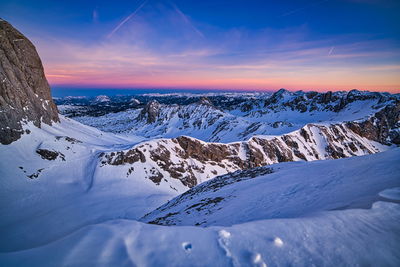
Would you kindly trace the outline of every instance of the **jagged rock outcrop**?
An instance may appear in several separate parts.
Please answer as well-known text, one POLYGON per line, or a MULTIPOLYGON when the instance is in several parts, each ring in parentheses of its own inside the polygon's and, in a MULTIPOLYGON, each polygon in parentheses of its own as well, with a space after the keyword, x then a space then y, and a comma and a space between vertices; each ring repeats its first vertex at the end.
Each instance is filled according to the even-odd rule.
POLYGON ((201 97, 199 101, 198 102, 199 104, 204 105, 213 106, 212 101, 207 97, 201 97))
POLYGON ((26 37, 7 22, 0 19, 0 144, 8 144, 19 139, 23 133, 22 122, 32 122, 35 126, 40 127, 42 122, 48 124, 59 121, 58 112, 57 108, 52 99, 49 85, 46 79, 41 61, 37 52, 34 46, 26 37))
POLYGON ((148 102, 139 115, 138 120, 143 120, 145 119, 147 123, 153 123, 156 121, 160 111, 160 104, 158 101, 154 100, 149 102, 148 102))
MULTIPOLYGON (((398 121, 398 117, 388 118, 389 114, 383 115, 379 112, 375 117, 382 117, 381 121, 390 122, 384 127, 390 127, 384 131, 380 127, 370 128, 370 135, 365 135, 358 133, 354 125, 344 123, 327 125, 313 124, 307 124, 299 130, 279 136, 266 138, 256 136, 247 141, 224 144, 220 143, 208 143, 190 137, 182 136, 171 139, 160 139, 142 143, 128 150, 101 154, 101 167, 124 165, 128 168, 133 167, 136 171, 140 171, 144 177, 153 181, 155 172, 157 176, 157 184, 170 181, 170 178, 177 179, 189 189, 201 182, 216 176, 239 170, 249 169, 281 162, 298 161, 307 161, 329 159, 336 159, 369 154, 380 152, 382 147, 372 141, 381 141, 380 136, 387 136, 383 132, 391 132, 398 121)), ((386 110, 391 114, 393 111, 386 110)))
POLYGON ((400 144, 400 101, 397 101, 394 105, 387 106, 378 112, 373 116, 364 121, 360 122, 355 121, 353 122, 348 122, 347 125, 352 131, 363 137, 385 144, 400 144))
POLYGON ((329 91, 325 93, 296 91, 298 92, 291 92, 285 89, 280 89, 264 101, 264 107, 268 110, 277 111, 285 109, 290 109, 294 111, 298 111, 302 113, 316 111, 330 111, 337 112, 341 111, 350 104, 356 101, 378 100, 378 103, 387 103, 398 100, 398 96, 382 93, 375 92, 361 91, 354 89, 348 92, 342 91, 335 92, 329 91))

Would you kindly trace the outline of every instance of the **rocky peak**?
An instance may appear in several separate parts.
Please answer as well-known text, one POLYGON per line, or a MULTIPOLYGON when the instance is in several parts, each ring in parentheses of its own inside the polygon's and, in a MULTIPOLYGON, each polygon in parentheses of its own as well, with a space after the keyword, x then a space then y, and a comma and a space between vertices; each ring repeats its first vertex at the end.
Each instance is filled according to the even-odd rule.
POLYGON ((213 105, 210 99, 206 97, 201 97, 199 101, 197 103, 201 105, 204 105, 213 106, 213 105))
POLYGON ((0 20, 0 144, 8 144, 19 139, 23 133, 22 122, 32 122, 35 126, 40 127, 42 122, 50 125, 54 122, 58 122, 59 120, 57 108, 52 99, 49 85, 46 79, 42 63, 34 46, 27 38, 10 24, 4 20, 0 20))
POLYGON ((286 94, 291 94, 291 92, 283 88, 280 89, 276 92, 273 94, 273 96, 280 97, 286 94))
POLYGON ((361 136, 387 145, 394 144, 400 145, 400 102, 398 99, 394 104, 387 106, 366 120, 361 122, 347 122, 347 126, 354 132, 361 136))
POLYGON ((327 92, 323 94, 322 93, 321 101, 322 99, 322 103, 327 104, 331 102, 332 102, 333 98, 333 94, 332 91, 329 91, 327 92))
POLYGON ((276 92, 272 94, 272 96, 265 101, 265 106, 267 106, 271 104, 275 104, 279 102, 281 100, 285 98, 285 96, 289 96, 293 94, 291 92, 287 90, 282 88, 283 89, 280 89, 276 92))
POLYGON ((354 89, 348 92, 339 91, 335 92, 329 91, 325 93, 311 92, 304 92, 300 91, 293 93, 284 89, 281 89, 274 93, 271 97, 266 99, 264 103, 264 107, 274 110, 285 108, 290 108, 290 109, 302 112, 319 110, 317 111, 328 110, 338 112, 344 109, 349 104, 356 101, 376 100, 378 104, 383 104, 387 105, 398 100, 398 96, 388 94, 375 92, 361 91, 354 89))
POLYGON ((141 120, 146 119, 147 121, 147 123, 151 123, 155 122, 159 114, 160 110, 160 104, 158 101, 154 100, 148 102, 139 115, 139 118, 137 119, 141 120))

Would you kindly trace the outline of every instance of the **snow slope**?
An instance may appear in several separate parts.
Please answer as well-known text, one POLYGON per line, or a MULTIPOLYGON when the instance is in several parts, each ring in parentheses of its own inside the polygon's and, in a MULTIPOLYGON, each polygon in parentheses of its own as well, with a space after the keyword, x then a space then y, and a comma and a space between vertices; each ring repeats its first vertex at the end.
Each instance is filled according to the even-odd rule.
MULTIPOLYGON (((9 223, 5 225, 2 217, 2 249, 0 255, 0 264, 4 266, 99 266, 311 266, 352 266, 357 265, 398 266, 400 262, 398 251, 400 240, 400 210, 398 189, 400 185, 400 148, 368 156, 313 162, 281 163, 271 166, 274 172, 222 186, 216 190, 200 190, 205 184, 199 185, 178 199, 183 200, 169 208, 175 200, 170 201, 166 206, 169 212, 179 212, 174 223, 191 225, 195 216, 183 212, 186 206, 206 197, 226 196, 225 205, 218 211, 209 206, 210 214, 198 213, 212 226, 206 228, 190 226, 173 226, 169 227, 147 224, 130 219, 120 219, 107 213, 122 203, 113 199, 120 194, 119 188, 111 187, 96 205, 85 205, 84 199, 77 199, 70 186, 64 185, 65 195, 58 200, 67 204, 74 202, 81 214, 90 213, 105 217, 103 221, 85 222, 75 229, 42 243, 48 231, 55 228, 62 229, 72 221, 80 221, 82 217, 66 212, 55 212, 50 202, 54 200, 50 191, 30 192, 30 198, 41 197, 40 210, 37 203, 20 199, 17 193, 32 185, 14 187, 14 202, 25 203, 17 209, 8 202, 1 212, 7 211, 9 223), (20 220, 21 213, 30 212, 35 211, 37 218, 31 215, 29 220, 20 220), (20 246, 11 246, 13 240, 24 240, 20 246), (8 231, 15 232, 13 237, 3 235, 8 231), (226 215, 225 219, 221 217, 222 212, 226 215), (187 199, 190 194, 194 200, 187 199)), ((128 201, 131 208, 136 205, 136 201, 128 201)), ((92 192, 101 191, 100 187, 93 187, 92 192)), ((154 215, 162 213, 155 211, 154 215)))
POLYGON ((128 137, 105 133, 61 116, 61 123, 56 123, 51 126, 45 125, 40 129, 31 125, 24 126, 32 133, 23 135, 21 139, 9 145, 0 145, 0 234, 2 238, 0 245, 0 251, 14 251, 42 245, 57 239, 76 230, 85 225, 118 218, 138 218, 177 194, 174 190, 164 188, 156 185, 152 182, 139 177, 129 179, 105 171, 98 172, 97 168, 99 161, 98 155, 106 151, 112 151, 129 147, 144 139, 132 136, 128 137), (43 158, 37 151, 45 152, 43 158), (46 226, 45 222, 51 223, 46 226))
MULTIPOLYGON (((362 121, 349 123, 312 123, 287 134, 276 136, 259 135, 242 142, 224 143, 209 143, 185 136, 171 139, 148 139, 135 135, 105 133, 61 116, 61 122, 52 126, 44 125, 40 129, 29 123, 23 127, 30 132, 11 144, 0 146, 0 266, 7 266, 108 266, 153 266, 157 265, 190 266, 230 265, 235 266, 330 265, 399 265, 398 247, 400 242, 398 221, 400 217, 399 200, 400 177, 399 166, 400 150, 371 140, 389 144, 398 130, 398 114, 395 107, 362 121), (247 170, 212 179, 212 177, 241 169, 247 170), (145 222, 169 225, 180 225, 168 227, 149 224, 145 222), (254 167, 275 164, 261 169, 254 167), (273 164, 287 161, 299 162, 273 164), (344 157, 349 159, 331 160, 344 157), (208 226, 203 228, 193 225, 208 226)), ((196 103, 198 109, 210 104, 196 103)), ((149 119, 147 112, 142 119, 149 119)))
POLYGON ((143 221, 169 225, 200 225, 204 226, 217 225, 222 225, 226 226, 258 220, 281 218, 294 218, 312 216, 322 211, 345 209, 370 208, 373 203, 380 199, 379 192, 388 188, 400 187, 400 149, 398 148, 387 152, 379 153, 373 156, 354 157, 349 159, 345 159, 318 161, 308 163, 300 162, 282 163, 243 171, 239 171, 218 177, 197 186, 182 194, 143 218, 143 221))

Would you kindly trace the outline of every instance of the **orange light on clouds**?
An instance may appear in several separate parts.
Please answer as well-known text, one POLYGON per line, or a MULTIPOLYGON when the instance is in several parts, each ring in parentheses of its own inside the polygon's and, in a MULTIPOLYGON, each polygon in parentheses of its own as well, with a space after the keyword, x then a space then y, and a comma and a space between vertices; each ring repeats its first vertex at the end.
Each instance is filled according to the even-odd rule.
POLYGON ((162 54, 137 46, 121 42, 107 42, 90 46, 64 40, 60 41, 39 40, 37 44, 39 52, 42 56, 47 78, 52 85, 79 87, 118 88, 154 88, 248 90, 273 90, 281 88, 292 90, 314 90, 318 91, 335 90, 348 90, 356 88, 361 90, 386 91, 393 93, 400 93, 400 64, 378 62, 378 58, 395 56, 397 52, 369 52, 357 53, 348 47, 336 47, 334 56, 330 47, 276 52, 263 57, 251 55, 243 61, 218 59, 218 55, 223 55, 224 51, 214 49, 184 50, 179 53, 162 54))

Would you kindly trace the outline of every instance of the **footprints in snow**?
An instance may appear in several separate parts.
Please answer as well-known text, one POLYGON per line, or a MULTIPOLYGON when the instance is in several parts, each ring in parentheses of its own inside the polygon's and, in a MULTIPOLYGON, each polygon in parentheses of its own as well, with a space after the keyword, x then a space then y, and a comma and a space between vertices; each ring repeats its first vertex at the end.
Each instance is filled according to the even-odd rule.
POLYGON ((283 242, 279 237, 275 237, 273 241, 274 245, 277 247, 282 247, 283 246, 283 242))
MULTIPOLYGON (((221 248, 225 251, 225 255, 229 258, 231 259, 233 267, 234 266, 241 266, 242 264, 236 259, 232 253, 229 248, 231 241, 232 234, 226 230, 224 229, 223 229, 218 232, 219 239, 218 237, 218 242, 221 248)), ((266 267, 267 265, 264 261, 261 254, 257 252, 253 253, 250 254, 254 255, 250 257, 251 261, 254 266, 266 267)), ((273 240, 274 245, 280 247, 283 245, 283 241, 278 237, 275 237, 273 240)))
POLYGON ((256 253, 253 258, 253 264, 255 264, 257 266, 263 267, 267 267, 267 264, 264 262, 260 253, 256 253))
MULTIPOLYGON (((240 262, 237 261, 237 260, 232 253, 229 248, 231 241, 232 234, 228 231, 224 229, 223 229, 219 231, 218 232, 218 243, 220 247, 224 250, 226 257, 230 258, 231 261, 233 266, 241 266, 240 262)), ((253 256, 251 256, 251 263, 255 266, 263 267, 267 267, 267 265, 264 260, 261 254, 257 252, 249 254, 253 256)), ((285 244, 284 243, 280 237, 275 237, 272 239, 270 239, 270 241, 274 246, 279 248, 283 246, 285 244)), ((192 244, 189 242, 182 242, 181 246, 183 250, 187 253, 191 253, 193 248, 192 244)))
MULTIPOLYGON (((224 229, 223 229, 218 232, 218 242, 221 248, 225 251, 225 255, 229 258, 231 259, 233 267, 234 266, 240 266, 241 264, 237 261, 229 248, 229 247, 231 240, 232 234, 226 230, 224 229)), ((255 252, 251 258, 252 264, 256 265, 254 266, 266 267, 267 265, 263 259, 261 254, 257 252, 255 252)), ((275 247, 279 248, 283 247, 284 243, 280 237, 275 237, 272 239, 270 239, 270 241, 275 247)))
POLYGON ((225 251, 225 255, 229 258, 231 258, 233 265, 236 266, 236 265, 233 258, 232 259, 232 255, 228 247, 228 246, 230 242, 231 233, 223 229, 218 232, 219 239, 218 237, 218 242, 221 248, 225 251))
POLYGON ((186 251, 184 252, 190 253, 192 249, 192 244, 188 242, 183 242, 182 244, 182 248, 186 251))

